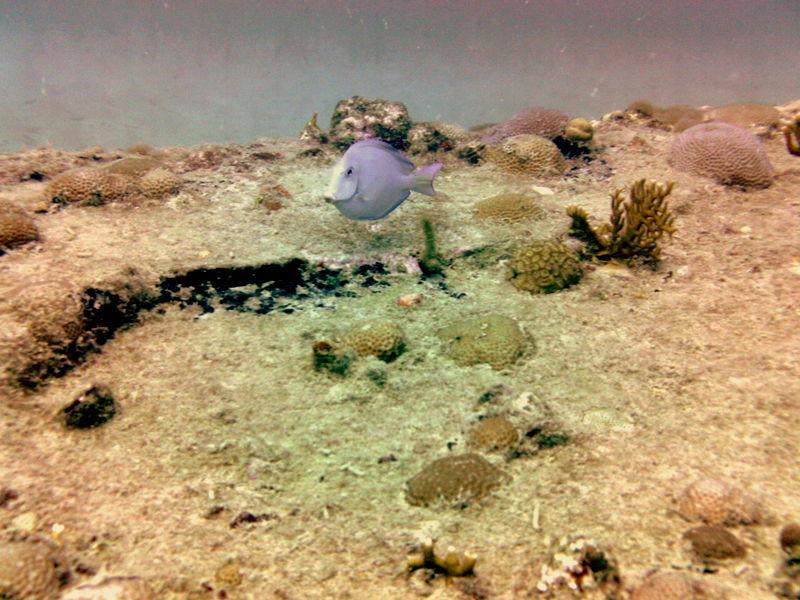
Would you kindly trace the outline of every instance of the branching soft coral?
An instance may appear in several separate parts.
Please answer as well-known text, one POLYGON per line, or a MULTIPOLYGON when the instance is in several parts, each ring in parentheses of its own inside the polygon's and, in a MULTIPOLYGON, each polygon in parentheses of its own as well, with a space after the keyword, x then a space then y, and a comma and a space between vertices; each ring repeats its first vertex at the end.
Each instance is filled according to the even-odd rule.
POLYGON ((585 242, 587 246, 587 253, 601 260, 620 259, 630 261, 636 258, 655 265, 660 259, 660 241, 664 233, 671 235, 676 231, 674 220, 666 199, 673 189, 674 181, 665 184, 642 179, 632 184, 628 199, 624 197, 624 189, 620 189, 611 194, 611 222, 596 226, 590 222, 590 217, 584 209, 576 206, 569 206, 566 214, 572 218, 570 234, 585 242))

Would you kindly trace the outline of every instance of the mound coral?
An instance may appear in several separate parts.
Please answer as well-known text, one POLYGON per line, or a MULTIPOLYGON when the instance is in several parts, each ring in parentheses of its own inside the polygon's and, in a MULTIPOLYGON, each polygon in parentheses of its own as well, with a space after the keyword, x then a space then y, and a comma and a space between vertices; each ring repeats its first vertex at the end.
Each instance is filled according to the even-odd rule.
POLYGON ((699 585, 695 583, 688 577, 682 573, 676 572, 663 572, 651 575, 645 579, 639 587, 632 593, 631 600, 692 600, 706 597, 702 592, 699 585))
POLYGON ((378 320, 372 320, 360 324, 353 328, 344 336, 343 341, 344 346, 353 350, 360 356, 375 356, 385 362, 391 362, 401 355, 405 350, 405 336, 401 328, 392 321, 378 320))
POLYGON ((181 188, 183 181, 181 177, 163 168, 159 167, 148 172, 139 180, 139 185, 140 189, 145 196, 156 199, 163 198, 176 194, 181 188))
POLYGON ((710 120, 719 121, 746 128, 751 127, 761 128, 767 130, 776 128, 779 124, 780 120, 780 112, 774 107, 766 104, 750 103, 736 103, 713 108, 706 111, 706 117, 710 120))
POLYGON ((496 144, 502 142, 508 138, 520 135, 529 134, 543 137, 548 139, 552 139, 562 134, 569 121, 569 116, 559 110, 534 107, 516 113, 507 120, 491 127, 484 134, 483 141, 490 144, 496 144))
POLYGON ((733 525, 758 523, 763 520, 762 510, 757 502, 748 496, 740 489, 720 480, 712 479, 701 479, 688 486, 678 497, 676 509, 681 516, 690 521, 701 521, 707 524, 733 525))
POLYGON ((516 427, 506 417, 491 417, 479 421, 470 431, 468 437, 468 445, 476 449, 492 451, 497 450, 509 450, 514 448, 519 441, 520 437, 516 427))
POLYGON ((0 598, 17 599, 29 599, 47 600, 55 597, 59 589, 59 574, 55 566, 58 562, 51 549, 46 544, 29 541, 21 541, 9 542, 4 541, 0 545, 0 598))
POLYGON ((488 160, 506 171, 515 173, 539 175, 563 173, 566 165, 564 157, 558 147, 550 140, 541 136, 529 134, 506 138, 499 145, 487 146, 485 153, 488 160))
POLYGON ((474 216, 479 219, 485 219, 496 220, 510 223, 543 216, 543 211, 534 197, 525 194, 511 193, 504 193, 482 200, 475 205, 474 216))
POLYGON ((469 453, 459 455, 449 456, 433 461, 407 482, 406 498, 409 504, 416 506, 430 506, 440 504, 456 507, 461 507, 480 500, 498 488, 507 477, 503 472, 478 454, 469 453))
POLYGON ((772 184, 774 171, 761 142, 758 138, 743 128, 720 122, 710 122, 693 126, 681 133, 674 142, 670 150, 669 163, 678 170, 701 176, 709 177, 721 184, 749 187, 766 187, 772 184))
POLYGON ((675 232, 674 219, 666 200, 673 188, 674 182, 663 184, 643 179, 634 183, 631 187, 629 198, 625 199, 623 189, 616 190, 611 196, 611 221, 598 226, 591 223, 588 213, 580 207, 570 206, 565 210, 572 220, 570 234, 587 243, 587 252, 591 255, 603 260, 616 258, 626 260, 640 258, 655 265, 660 259, 660 241, 665 233, 671 235, 675 232))
POLYGON ((481 317, 458 321, 440 330, 437 335, 443 343, 445 351, 460 366, 469 366, 486 362, 494 369, 502 369, 511 365, 522 355, 527 346, 527 341, 515 320, 501 315, 492 314, 481 317))
POLYGON ((564 289, 576 283, 581 279, 583 272, 577 254, 565 244, 550 240, 536 240, 518 248, 514 255, 507 265, 507 277, 516 288, 534 293, 550 293, 564 289))
POLYGON ((345 149, 357 141, 370 138, 378 138, 403 151, 408 145, 407 139, 412 123, 406 106, 400 102, 377 99, 369 99, 358 96, 353 97, 338 102, 332 115, 329 136, 332 144, 339 149, 345 149))
POLYGON ((701 525, 685 532, 683 538, 690 542, 694 557, 704 562, 739 558, 743 558, 746 554, 746 549, 736 536, 720 525, 701 525))
POLYGON ((45 191, 47 201, 59 204, 78 204, 95 206, 122 199, 136 192, 136 184, 132 177, 115 173, 110 173, 100 168, 80 168, 68 171, 57 176, 48 185, 45 191))
POLYGON ((25 211, 18 207, 6 204, 0 205, 0 254, 7 250, 15 248, 38 239, 39 235, 38 229, 33 220, 25 211))

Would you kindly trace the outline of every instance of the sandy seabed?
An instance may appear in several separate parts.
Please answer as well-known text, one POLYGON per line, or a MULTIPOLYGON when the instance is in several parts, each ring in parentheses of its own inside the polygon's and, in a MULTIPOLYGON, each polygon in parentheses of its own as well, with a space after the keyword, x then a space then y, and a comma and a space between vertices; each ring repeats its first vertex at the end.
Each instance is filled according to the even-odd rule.
MULTIPOLYGON (((335 294, 288 298, 271 311, 213 310, 171 302, 149 309, 73 369, 26 393, 3 382, 0 487, 15 492, 0 508, 0 529, 6 537, 24 534, 51 538, 70 560, 71 585, 108 574, 142 576, 162 598, 320 599, 533 598, 541 564, 561 537, 583 533, 596 541, 619 566, 625 596, 653 570, 684 572, 734 598, 773 598, 782 558, 777 536, 781 526, 800 517, 800 159, 789 154, 779 134, 764 142, 779 177, 768 189, 743 191, 672 170, 665 159, 674 134, 632 123, 606 122, 596 130, 599 159, 558 179, 513 177, 489 167, 450 162, 437 178, 438 199, 415 195, 377 226, 350 222, 321 200, 334 154, 298 157, 310 145, 294 140, 261 140, 236 150, 256 159, 182 170, 187 184, 178 196, 162 202, 116 203, 98 207, 71 206, 35 216, 42 240, 0 256, 0 328, 11 328, 9 305, 30 280, 57 277, 83 288, 104 288, 132 278, 145 287, 193 269, 260 265, 302 259, 310 264, 405 263, 422 248, 420 218, 432 218, 442 252, 456 257, 443 282, 390 268, 374 277, 356 275, 335 294), (506 280, 503 262, 516 244, 530 239, 567 237, 566 205, 578 204, 602 219, 609 214, 609 193, 642 177, 677 183, 670 199, 678 227, 657 270, 590 264, 581 283, 563 292, 537 296, 518 291, 506 280), (545 422, 568 436, 570 442, 507 462, 501 454, 485 454, 511 477, 494 495, 462 509, 414 507, 405 502, 405 482, 436 457, 465 451, 465 433, 481 416, 506 414, 524 433, 545 422), (690 556, 681 535, 693 525, 674 513, 674 499, 689 483, 705 477, 724 479, 759 499, 769 516, 763 524, 730 528, 747 548, 747 557, 707 567, 690 556), (448 322, 494 312, 515 318, 533 343, 520 360, 506 370, 458 366, 444 354, 435 332, 448 322), (363 358, 344 379, 312 370, 311 345, 374 317, 401 323, 408 341, 406 353, 390 364, 363 358), (405 570, 406 555, 426 536, 478 556, 475 577, 428 580, 405 570), (544 218, 508 225, 475 220, 474 203, 504 191, 527 192, 536 184, 555 192, 541 198, 544 218), (105 426, 89 430, 66 430, 59 412, 86 389, 99 383, 112 389, 119 411, 105 426), (254 200, 265 181, 288 189, 283 208, 269 212, 254 200), (398 297, 421 292, 421 303, 399 307, 398 297)), ((45 182, 3 184, 0 199, 36 209, 45 182)), ((44 153, 80 164, 79 153, 44 153)), ((198 151, 225 155, 232 147, 219 146, 198 151)), ((193 154, 171 149, 166 158, 193 154)))

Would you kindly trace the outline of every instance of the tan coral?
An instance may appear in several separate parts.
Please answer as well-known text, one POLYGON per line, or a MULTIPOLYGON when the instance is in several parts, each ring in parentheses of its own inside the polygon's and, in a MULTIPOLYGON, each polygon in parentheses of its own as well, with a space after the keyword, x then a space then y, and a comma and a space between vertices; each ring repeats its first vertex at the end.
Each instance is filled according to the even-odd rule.
POLYGON ((35 223, 28 213, 18 207, 12 205, 4 204, 0 206, 0 254, 5 250, 16 248, 29 242, 39 239, 39 233, 35 223))
POLYGON ((711 178, 721 184, 749 187, 767 187, 773 182, 774 170, 759 139, 747 130, 730 124, 719 122, 710 122, 690 127, 678 136, 670 149, 669 160, 670 165, 680 171, 711 178))
POLYGON ((445 352, 459 365, 466 366, 485 363, 496 369, 503 369, 513 364, 524 353, 528 342, 515 320, 505 316, 494 314, 457 321, 440 330, 436 335, 442 340, 445 352))
POLYGON ((759 504, 740 489, 720 480, 708 478, 696 481, 683 490, 677 499, 676 511, 686 519, 692 521, 700 521, 709 524, 735 525, 760 523, 763 519, 763 513, 759 504))
POLYGON ((391 321, 381 320, 370 320, 357 325, 346 334, 343 339, 344 346, 351 348, 360 356, 374 356, 386 362, 394 360, 405 351, 405 334, 397 324, 391 321))
POLYGON ((512 449, 518 444, 520 437, 517 429, 506 417, 490 417, 480 421, 469 431, 468 440, 468 445, 473 448, 486 451, 500 450, 504 451, 512 449))
POLYGON ((8 542, 4 540, 0 545, 0 597, 14 599, 26 599, 47 600, 55 597, 59 588, 59 577, 55 566, 57 561, 52 551, 46 544, 29 541, 20 541, 8 542))
POLYGON ((510 172, 524 174, 543 175, 562 174, 566 166, 565 159, 556 145, 547 138, 535 135, 519 135, 506 139, 498 145, 486 146, 486 158, 502 169, 510 172))
POLYGON ((407 482, 406 498, 409 504, 416 506, 430 506, 440 504, 457 507, 467 505, 483 498, 498 488, 506 480, 506 475, 478 454, 468 453, 466 454, 449 456, 436 460, 429 464, 407 482))
POLYGON ((179 176, 163 168, 159 167, 148 172, 140 178, 139 185, 141 190, 144 195, 150 198, 164 198, 175 194, 180 190, 184 180, 179 176))
POLYGON ((565 244, 552 240, 536 240, 518 248, 514 255, 507 265, 507 277, 515 287, 521 290, 537 293, 551 293, 568 287, 578 282, 582 276, 583 272, 577 254, 565 244))
POLYGON ((474 216, 479 219, 485 219, 496 220, 510 223, 530 219, 540 218, 543 214, 542 209, 535 198, 529 195, 514 193, 502 193, 478 202, 475 206, 474 216))

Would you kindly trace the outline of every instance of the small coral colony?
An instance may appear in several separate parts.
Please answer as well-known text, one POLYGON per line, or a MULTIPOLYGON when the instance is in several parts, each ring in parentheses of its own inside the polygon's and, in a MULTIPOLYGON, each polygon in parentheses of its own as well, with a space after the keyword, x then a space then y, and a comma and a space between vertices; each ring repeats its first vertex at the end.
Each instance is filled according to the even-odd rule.
MULTIPOLYGON (((396 178, 411 176, 409 156, 428 162, 430 157, 453 169, 487 164, 521 184, 583 172, 604 172, 603 149, 595 140, 595 129, 612 121, 676 132, 667 160, 675 170, 739 188, 769 187, 775 176, 759 136, 781 128, 788 152, 800 156, 800 117, 784 123, 775 107, 743 103, 708 109, 679 106, 660 108, 642 100, 595 123, 544 107, 524 110, 499 123, 466 129, 449 123, 413 122, 403 103, 354 97, 337 103, 328 130, 321 129, 314 114, 299 136, 307 145, 298 158, 334 157, 365 140, 382 140, 370 143, 395 170, 386 175, 398 196, 387 203, 389 210, 409 210, 398 204, 420 183, 396 178)), ((550 294, 580 283, 587 262, 616 262, 634 268, 657 268, 665 240, 675 233, 677 224, 668 202, 675 183, 639 179, 624 189, 610 190, 609 219, 601 223, 581 206, 568 206, 563 217, 571 244, 558 239, 525 239, 509 252, 505 266, 506 281, 522 293, 550 294)), ((28 162, 9 160, 0 175, 6 185, 28 180, 43 181, 44 195, 36 213, 55 212, 69 206, 95 207, 113 203, 155 204, 182 192, 186 173, 224 167, 240 170, 247 161, 274 161, 283 157, 255 146, 223 149, 210 147, 178 156, 140 144, 116 155, 97 148, 83 154, 43 153, 33 170, 28 162)), ((492 493, 507 481, 507 475, 482 455, 498 451, 511 458, 566 443, 566 435, 539 429, 521 432, 503 416, 481 420, 468 435, 469 452, 434 460, 407 482, 405 496, 409 506, 464 506, 492 493)), ((759 507, 739 489, 719 480, 701 480, 688 487, 679 500, 678 512, 698 526, 685 534, 699 560, 710 563, 743 554, 743 545, 724 526, 757 523, 763 518, 759 507)), ((485 364, 496 370, 507 369, 528 351, 528 339, 514 319, 497 313, 449 323, 438 331, 442 352, 458 366, 485 364)), ((371 319, 357 323, 341 336, 312 342, 312 365, 318 377, 347 378, 355 364, 369 356, 389 364, 403 355, 408 343, 403 329, 393 321, 371 319)), ((61 348, 80 348, 75 340, 93 339, 78 291, 60 295, 65 306, 59 323, 19 306, 22 316, 56 325, 33 336, 28 357, 21 357, 11 378, 23 387, 35 388, 46 378, 66 371, 61 348)), ((620 581, 615 562, 591 539, 580 537, 561 539, 549 562, 542 567, 536 591, 605 587, 613 597, 620 581)), ((472 216, 504 227, 543 217, 541 196, 552 191, 528 184, 529 193, 504 192, 475 203, 472 216)), ((449 547, 439 548, 432 540, 424 542, 406 563, 410 576, 424 571, 429 579, 471 576, 477 558, 449 547)), ((0 254, 14 252, 40 240, 36 219, 27 209, 0 203, 0 254)), ((437 282, 444 290, 447 271, 457 256, 447 256, 437 247, 434 223, 426 217, 421 224, 424 242, 407 271, 437 282)), ((112 391, 92 388, 62 415, 68 427, 98 427, 114 415, 112 391)), ((646 579, 633 598, 705 598, 703 587, 679 573, 664 573, 646 579)), ((12 574, 0 577, 0 597, 45 596, 58 584, 49 567, 42 567, 48 574, 40 588, 12 574)), ((292 194, 281 185, 265 185, 256 203, 271 213, 282 209, 292 194)), ((798 525, 788 525, 784 534, 788 566, 800 559, 798 525)), ((402 308, 420 303, 422 294, 409 294, 397 300, 402 308)), ((291 270, 284 264, 269 276, 277 281, 291 270)), ((32 548, 6 546, 5 552, 21 556, 32 548)), ((263 314, 276 308, 261 301, 252 312, 263 314)), ((319 274, 314 290, 332 286, 319 274)), ((390 184, 372 177, 378 194, 390 184)), ((369 280, 382 275, 379 271, 359 275, 369 280)), ((155 306, 160 300, 140 301, 144 308, 155 306)), ((160 298, 171 298, 164 282, 160 298)), ((380 218, 388 214, 383 209, 368 216, 380 218)), ((338 175, 350 175, 344 165, 338 175)))

